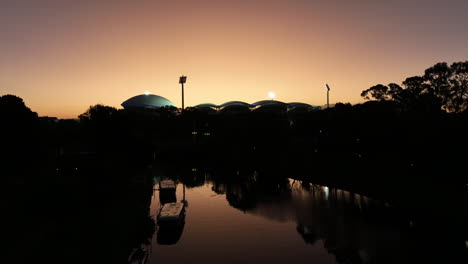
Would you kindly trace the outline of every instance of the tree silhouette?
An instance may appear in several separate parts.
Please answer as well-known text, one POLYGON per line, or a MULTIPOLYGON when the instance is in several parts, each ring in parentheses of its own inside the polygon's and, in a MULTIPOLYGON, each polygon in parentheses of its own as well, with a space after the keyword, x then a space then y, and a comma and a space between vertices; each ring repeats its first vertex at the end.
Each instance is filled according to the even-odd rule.
POLYGON ((374 98, 378 101, 383 101, 392 99, 391 95, 389 92, 389 87, 385 86, 381 84, 378 84, 368 89, 363 91, 361 94, 361 96, 368 100, 372 99, 370 98, 374 98))
POLYGON ((95 121, 97 122, 102 121, 108 119, 112 117, 116 114, 118 110, 117 109, 113 107, 107 106, 100 104, 96 104, 98 105, 90 106, 89 108, 86 112, 80 115, 79 114, 79 119, 84 122, 95 121))
POLYGON ((452 64, 450 68, 452 73, 450 81, 451 88, 449 92, 449 99, 447 105, 449 110, 456 112, 462 112, 468 109, 468 61, 463 62, 457 62, 452 64))
POLYGON ((3 120, 14 120, 18 122, 27 121, 31 121, 37 118, 37 113, 31 111, 25 104, 22 98, 18 97, 14 95, 5 95, 0 97, 0 118, 3 120))
POLYGON ((385 101, 395 101, 400 105, 401 109, 406 111, 413 110, 434 112, 443 109, 447 111, 459 113, 465 111, 468 107, 468 61, 453 63, 450 67, 445 63, 438 63, 431 67, 425 70, 424 76, 415 76, 407 78, 403 81, 402 86, 392 83, 387 86, 380 84, 371 87, 361 93, 362 97, 368 100, 385 101))
MULTIPOLYGON (((32 155, 39 150, 39 130, 37 113, 31 111, 25 104, 21 98, 13 95, 5 95, 0 97, 0 122, 1 126, 0 133, 0 137, 2 140, 2 145, 0 149, 0 158, 2 161, 2 169, 10 169, 14 170, 19 171, 17 164, 24 164, 33 160, 32 155)), ((22 165, 21 169, 27 169, 28 166, 22 165)))

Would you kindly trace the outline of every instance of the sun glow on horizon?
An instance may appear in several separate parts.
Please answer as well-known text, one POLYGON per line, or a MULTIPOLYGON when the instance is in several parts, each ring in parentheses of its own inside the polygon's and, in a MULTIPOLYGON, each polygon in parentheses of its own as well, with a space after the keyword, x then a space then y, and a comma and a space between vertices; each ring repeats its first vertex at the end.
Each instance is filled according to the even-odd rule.
POLYGON ((182 72, 191 79, 184 88, 184 105, 191 106, 207 102, 217 104, 232 101, 256 102, 268 98, 274 101, 279 93, 282 102, 301 102, 314 105, 326 105, 327 91, 322 87, 325 81, 333 84, 329 102, 358 103, 365 101, 359 94, 375 84, 399 83, 409 76, 423 74, 425 69, 438 62, 450 63, 467 59, 468 54, 466 30, 468 19, 464 11, 468 6, 466 1, 457 5, 454 0, 441 1, 429 0, 423 9, 415 3, 396 4, 383 1, 370 5, 368 1, 338 4, 333 1, 291 1, 269 0, 241 1, 148 1, 144 0, 124 1, 74 1, 73 5, 60 4, 60 1, 47 1, 39 5, 33 0, 19 1, 9 1, 0 8, 0 55, 1 94, 13 94, 23 98, 29 108, 39 114, 61 118, 73 118, 85 112, 90 105, 101 104, 117 107, 125 100, 141 93, 161 95, 181 107, 181 88, 177 80, 182 72), (431 10, 446 15, 443 24, 429 15, 431 10), (397 23, 393 18, 399 13, 397 23))

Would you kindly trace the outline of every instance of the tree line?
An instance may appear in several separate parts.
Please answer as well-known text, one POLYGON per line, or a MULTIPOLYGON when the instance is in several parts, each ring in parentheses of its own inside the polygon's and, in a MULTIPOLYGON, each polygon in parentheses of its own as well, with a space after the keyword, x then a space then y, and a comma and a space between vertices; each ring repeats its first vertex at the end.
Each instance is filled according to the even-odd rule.
POLYGON ((424 75, 408 77, 399 85, 395 83, 391 83, 387 85, 379 84, 371 87, 365 90, 360 95, 367 100, 376 100, 381 102, 390 101, 395 103, 403 110, 422 110, 435 111, 442 109, 448 112, 460 113, 468 110, 468 61, 462 62, 455 62, 449 66, 446 62, 438 63, 425 70, 424 75))
POLYGON ((234 156, 245 156, 245 149, 258 151, 263 148, 265 153, 275 153, 282 147, 287 150, 293 143, 304 148, 303 153, 325 144, 324 150, 332 147, 349 148, 349 144, 356 145, 356 138, 360 139, 359 145, 367 144, 368 148, 379 145, 383 153, 382 145, 396 146, 395 142, 405 148, 419 141, 418 146, 434 145, 447 146, 447 140, 465 142, 461 134, 466 130, 462 128, 467 116, 468 61, 450 64, 438 63, 424 71, 424 75, 409 77, 400 84, 392 83, 386 85, 378 84, 360 93, 368 102, 356 105, 337 103, 333 108, 291 115, 277 115, 270 113, 252 113, 224 116, 188 110, 183 112, 173 109, 159 109, 157 117, 154 113, 129 111, 99 104, 91 106, 76 120, 54 120, 40 117, 25 105, 22 99, 13 95, 0 95, 0 122, 4 128, 1 132, 3 141, 2 154, 3 160, 38 160, 38 157, 49 160, 67 150, 78 152, 101 152, 107 154, 123 151, 141 153, 150 152, 165 147, 169 150, 196 143, 198 147, 212 145, 218 150, 238 150, 234 156))

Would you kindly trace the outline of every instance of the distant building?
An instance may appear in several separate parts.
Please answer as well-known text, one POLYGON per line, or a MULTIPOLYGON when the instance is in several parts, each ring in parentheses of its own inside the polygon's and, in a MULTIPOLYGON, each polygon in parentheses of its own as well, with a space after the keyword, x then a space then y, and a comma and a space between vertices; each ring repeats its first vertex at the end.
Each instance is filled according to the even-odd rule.
MULTIPOLYGON (((210 103, 205 103, 190 107, 197 111, 206 112, 214 114, 220 113, 223 114, 227 113, 230 114, 239 114, 251 112, 258 112, 282 114, 290 113, 307 112, 313 111, 321 109, 321 107, 298 102, 286 103, 275 100, 263 100, 252 104, 240 101, 232 101, 217 105, 210 103)), ((178 108, 175 104, 169 100, 161 96, 152 94, 141 94, 128 99, 121 104, 125 109, 130 110, 132 109, 149 111, 158 110, 162 108, 166 109, 171 108, 178 108)))
POLYGON ((167 99, 161 96, 150 94, 141 94, 143 95, 138 95, 130 98, 122 103, 121 105, 126 109, 155 109, 166 108, 177 107, 174 103, 167 99))
POLYGON ((286 113, 307 112, 311 111, 320 110, 321 107, 298 102, 286 103, 280 101, 274 100, 264 100, 251 104, 240 101, 232 101, 217 105, 209 103, 200 104, 192 107, 197 110, 202 111, 225 113, 237 113, 254 112, 277 113, 282 114, 286 113))

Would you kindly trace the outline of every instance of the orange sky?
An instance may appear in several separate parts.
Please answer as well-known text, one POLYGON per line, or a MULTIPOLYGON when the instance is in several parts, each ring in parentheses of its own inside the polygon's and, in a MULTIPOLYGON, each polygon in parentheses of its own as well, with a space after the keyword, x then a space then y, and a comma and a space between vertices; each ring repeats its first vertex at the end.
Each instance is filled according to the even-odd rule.
POLYGON ((129 97, 149 91, 167 98, 180 106, 181 98, 178 77, 183 74, 188 76, 184 103, 188 106, 209 102, 217 104, 232 100, 251 102, 267 99, 267 91, 275 91, 277 100, 286 102, 297 101, 318 105, 326 104, 325 82, 331 86, 331 102, 362 102, 360 92, 378 83, 401 82, 407 77, 422 74, 425 69, 437 62, 463 61, 468 59, 468 19, 466 15, 468 5, 462 1, 425 1, 422 7, 419 1, 397 1, 379 4, 374 1, 362 0, 352 5, 347 1, 301 0, 213 1, 77 1, 21 1, 5 0, 0 6, 0 94, 14 94, 23 98, 28 106, 39 114, 64 118, 75 118, 90 106, 99 103, 117 107, 129 97))

